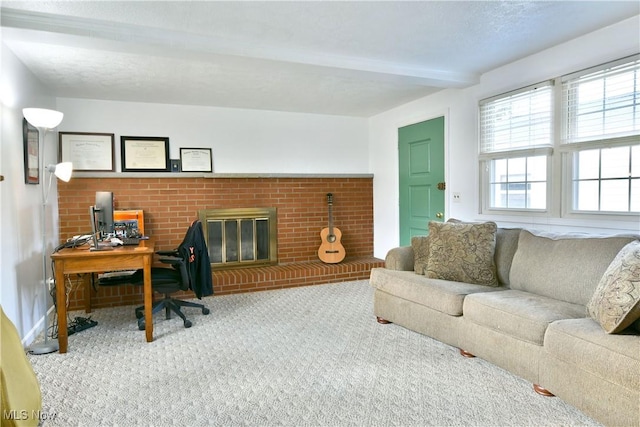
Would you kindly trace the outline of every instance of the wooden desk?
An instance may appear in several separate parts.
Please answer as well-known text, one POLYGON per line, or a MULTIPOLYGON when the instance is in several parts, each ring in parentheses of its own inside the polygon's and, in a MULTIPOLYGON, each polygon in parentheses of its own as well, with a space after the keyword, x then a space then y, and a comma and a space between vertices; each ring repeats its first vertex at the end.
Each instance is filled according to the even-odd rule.
POLYGON ((67 317, 65 275, 72 274, 101 272, 106 271, 144 269, 144 295, 145 317, 145 329, 147 342, 153 341, 152 297, 151 274, 151 266, 153 261, 154 247, 154 241, 151 239, 142 241, 138 246, 120 246, 111 250, 95 251, 90 251, 88 247, 71 249, 67 248, 51 255, 55 270, 58 329, 59 353, 66 353, 68 344, 67 317))

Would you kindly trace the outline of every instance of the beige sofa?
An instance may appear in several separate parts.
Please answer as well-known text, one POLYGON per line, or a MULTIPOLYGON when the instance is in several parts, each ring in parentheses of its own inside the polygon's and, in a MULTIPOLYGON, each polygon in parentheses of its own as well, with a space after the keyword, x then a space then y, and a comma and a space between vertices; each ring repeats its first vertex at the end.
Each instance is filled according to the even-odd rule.
POLYGON ((640 333, 637 329, 640 308, 640 236, 631 235, 602 237, 598 236, 541 234, 521 229, 499 229, 492 223, 429 223, 429 237, 413 238, 411 246, 395 248, 387 253, 385 268, 372 269, 370 282, 374 289, 374 313, 381 323, 392 322, 461 349, 463 355, 481 357, 533 383, 537 392, 556 395, 605 425, 640 425, 640 333), (624 296, 622 316, 617 307, 612 318, 611 303, 620 304, 620 295, 624 296), (620 281, 628 288, 619 290, 620 281))

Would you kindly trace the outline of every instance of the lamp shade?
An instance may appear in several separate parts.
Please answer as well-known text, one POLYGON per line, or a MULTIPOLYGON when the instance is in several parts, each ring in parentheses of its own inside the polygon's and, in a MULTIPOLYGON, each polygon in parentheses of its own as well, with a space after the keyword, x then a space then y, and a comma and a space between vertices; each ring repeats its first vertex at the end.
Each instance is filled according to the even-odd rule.
POLYGON ((26 120, 32 125, 37 128, 52 129, 58 126, 62 121, 64 114, 61 112, 53 110, 37 108, 23 108, 23 114, 26 120))
POLYGON ((47 166, 47 170, 55 175, 59 179, 67 183, 71 178, 73 170, 73 166, 72 162, 63 162, 56 165, 51 164, 47 166))

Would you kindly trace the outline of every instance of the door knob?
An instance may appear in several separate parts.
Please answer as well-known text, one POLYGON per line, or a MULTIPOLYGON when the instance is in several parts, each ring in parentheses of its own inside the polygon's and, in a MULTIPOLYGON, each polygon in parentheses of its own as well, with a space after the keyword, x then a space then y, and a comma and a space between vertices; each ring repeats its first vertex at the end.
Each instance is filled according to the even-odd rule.
POLYGON ((436 214, 436 217, 439 218, 443 218, 444 214, 443 216, 443 213, 440 212, 436 214))

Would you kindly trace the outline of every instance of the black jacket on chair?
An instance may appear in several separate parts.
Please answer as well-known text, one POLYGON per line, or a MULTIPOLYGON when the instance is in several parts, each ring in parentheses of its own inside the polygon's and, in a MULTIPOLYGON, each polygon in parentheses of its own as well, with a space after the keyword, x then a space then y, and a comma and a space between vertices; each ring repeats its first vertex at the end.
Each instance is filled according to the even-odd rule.
POLYGON ((187 232, 183 241, 178 248, 179 253, 183 259, 188 260, 187 267, 190 279, 190 285, 191 289, 199 299, 213 294, 213 284, 211 266, 201 221, 195 220, 191 225, 187 232))

